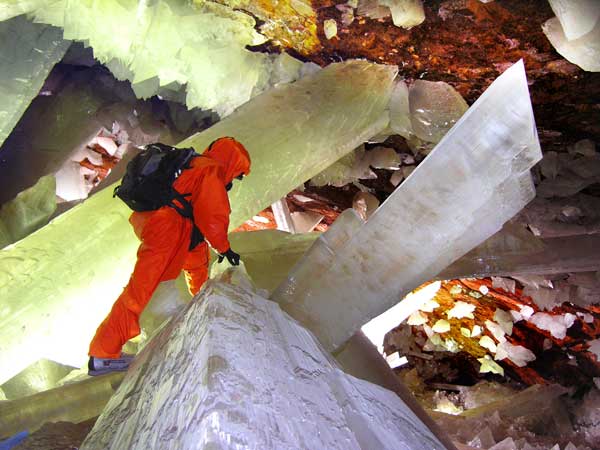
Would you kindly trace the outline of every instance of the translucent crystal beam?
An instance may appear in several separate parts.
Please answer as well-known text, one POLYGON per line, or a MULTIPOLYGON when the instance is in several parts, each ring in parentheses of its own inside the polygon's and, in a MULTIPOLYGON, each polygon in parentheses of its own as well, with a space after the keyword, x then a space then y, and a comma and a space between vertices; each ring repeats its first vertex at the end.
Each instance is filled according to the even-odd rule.
MULTIPOLYGON (((71 42, 63 40, 61 30, 50 26, 32 23, 22 15, 0 23, 0 97, 2 101, 0 108, 0 147, 32 100, 38 93, 51 69, 63 56, 71 42)), ((0 9, 4 8, 3 4, 0 9)))
MULTIPOLYGON (((130 212, 125 205, 111 197, 112 189, 107 188, 23 240, 0 251, 0 297, 3 309, 0 318, 0 384, 42 357, 78 367, 84 362, 88 343, 98 325, 127 281, 133 266, 137 241, 126 219, 130 212)), ((231 224, 235 227, 289 192, 386 127, 388 120, 387 108, 396 68, 359 61, 332 65, 312 76, 290 85, 279 87, 253 99, 225 120, 182 143, 202 150, 217 137, 231 135, 244 143, 252 156, 252 173, 230 193, 232 207, 231 224)))
POLYGON ((232 224, 237 224, 273 203, 308 179, 320 172, 361 144, 387 127, 389 120, 387 109, 397 68, 393 66, 376 65, 362 61, 350 61, 332 65, 309 77, 306 77, 292 84, 278 87, 242 106, 235 112, 209 129, 182 142, 181 146, 192 146, 198 149, 206 148, 215 138, 226 135, 233 135, 249 149, 253 161, 250 175, 244 179, 243 184, 235 184, 230 194, 231 203, 236 206, 232 213, 232 224))
POLYGON ((286 310, 309 328, 329 350, 336 349, 365 323, 388 309, 420 284, 432 278, 445 267, 496 232, 535 195, 529 170, 541 156, 524 67, 522 60, 501 75, 461 118, 431 153, 360 229, 324 265, 305 257, 294 272, 302 272, 302 266, 318 266, 309 271, 312 277, 292 277, 272 295, 286 310))
POLYGON ((436 279, 450 279, 472 277, 503 276, 533 274, 547 274, 596 271, 600 265, 600 234, 567 236, 541 240, 542 248, 532 248, 528 246, 519 244, 512 248, 508 247, 496 249, 493 253, 484 247, 475 249, 446 268, 437 275, 436 279))
POLYGON ((341 371, 312 335, 282 311, 277 305, 242 287, 222 282, 211 281, 198 297, 151 341, 139 355, 82 446, 82 450, 105 448, 134 450, 156 448, 185 450, 203 448, 308 449, 353 450, 383 449, 440 450, 445 448, 427 427, 393 392, 350 376, 341 371))

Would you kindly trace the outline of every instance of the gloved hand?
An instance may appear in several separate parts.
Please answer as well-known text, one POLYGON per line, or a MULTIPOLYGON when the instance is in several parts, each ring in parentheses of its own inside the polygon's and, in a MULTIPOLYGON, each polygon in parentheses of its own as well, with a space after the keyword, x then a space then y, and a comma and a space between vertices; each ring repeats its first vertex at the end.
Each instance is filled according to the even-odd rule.
POLYGON ((221 263, 226 257, 228 261, 232 266, 238 266, 240 261, 240 255, 235 252, 230 248, 225 252, 224 253, 219 255, 218 259, 218 263, 221 263))

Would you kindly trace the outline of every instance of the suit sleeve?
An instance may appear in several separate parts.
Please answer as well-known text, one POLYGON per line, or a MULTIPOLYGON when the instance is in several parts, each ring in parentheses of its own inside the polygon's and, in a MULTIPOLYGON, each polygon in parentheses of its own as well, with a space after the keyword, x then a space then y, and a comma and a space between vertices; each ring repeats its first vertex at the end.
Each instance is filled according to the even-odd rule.
POLYGON ((228 196, 222 180, 217 174, 217 170, 211 170, 202 177, 192 199, 194 214, 194 220, 205 238, 216 251, 220 253, 226 252, 230 247, 227 235, 229 226, 230 206, 228 196))

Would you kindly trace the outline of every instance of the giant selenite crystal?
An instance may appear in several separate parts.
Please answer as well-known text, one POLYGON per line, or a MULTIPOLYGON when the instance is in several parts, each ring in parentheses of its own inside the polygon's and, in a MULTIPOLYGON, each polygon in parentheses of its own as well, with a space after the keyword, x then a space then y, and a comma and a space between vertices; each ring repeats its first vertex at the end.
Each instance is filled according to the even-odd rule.
POLYGON ((157 335, 137 357, 123 381, 81 447, 88 450, 104 448, 133 450, 154 448, 182 450, 204 448, 307 449, 387 449, 440 450, 445 448, 394 392, 344 374, 311 334, 279 309, 278 305, 259 296, 249 289, 222 282, 210 281, 201 294, 157 335))
MULTIPOLYGON (((0 98, 2 102, 0 106, 0 147, 9 134, 31 101, 38 93, 51 69, 62 58, 70 43, 62 39, 62 34, 60 29, 49 26, 33 23, 21 15, 0 23, 0 98)), ((6 6, 2 5, 0 11, 6 6)))
POLYGON ((199 150, 205 148, 217 137, 229 135, 234 136, 249 149, 252 160, 251 174, 229 192, 233 208, 231 223, 237 224, 268 206, 345 155, 387 127, 389 120, 387 108, 397 68, 393 66, 376 65, 362 61, 349 61, 344 63, 330 65, 314 75, 302 79, 290 85, 279 86, 245 104, 232 114, 210 128, 183 141, 181 146, 192 146, 199 150))
POLYGON ((529 170, 541 157, 524 67, 521 60, 500 76, 465 114, 409 177, 352 236, 324 265, 306 255, 293 273, 303 272, 302 266, 320 266, 306 271, 311 276, 292 276, 272 296, 292 315, 308 327, 330 351, 336 349, 365 323, 387 310, 413 289, 433 277, 445 267, 496 232, 534 197, 535 193, 529 170))
MULTIPOLYGON (((10 248, 0 251, 0 297, 3 301, 2 322, 0 328, 0 384, 42 357, 78 367, 84 362, 88 344, 95 330, 126 283, 133 266, 137 241, 126 219, 130 212, 123 203, 111 197, 112 188, 102 191, 10 248)), ((397 68, 358 61, 333 65, 292 85, 285 85, 258 96, 217 125, 185 141, 182 145, 193 146, 200 151, 218 136, 234 136, 244 143, 252 158, 252 173, 229 193, 232 208, 231 225, 235 227, 313 176, 367 139, 386 127, 388 120, 386 109, 397 68)))

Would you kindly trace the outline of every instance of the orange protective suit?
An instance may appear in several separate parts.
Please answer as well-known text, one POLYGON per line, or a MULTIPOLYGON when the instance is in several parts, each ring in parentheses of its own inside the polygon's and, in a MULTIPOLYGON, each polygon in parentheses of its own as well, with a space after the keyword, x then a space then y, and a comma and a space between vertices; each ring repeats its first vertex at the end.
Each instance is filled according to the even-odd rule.
POLYGON ((130 339, 140 334, 139 317, 160 282, 175 279, 183 268, 190 293, 195 296, 208 277, 208 241, 217 252, 224 253, 230 248, 227 233, 229 224, 230 206, 225 186, 240 175, 247 175, 250 171, 250 157, 244 146, 232 138, 226 137, 214 141, 201 157, 193 158, 189 169, 184 170, 174 183, 174 189, 183 194, 190 193, 192 197, 187 197, 193 207, 194 221, 206 239, 190 251, 192 222, 182 216, 171 207, 165 206, 155 211, 135 212, 129 218, 136 234, 141 241, 137 254, 137 260, 131 278, 104 321, 100 325, 90 345, 89 355, 102 358, 118 358, 125 343, 130 339))

